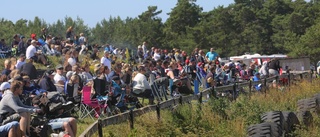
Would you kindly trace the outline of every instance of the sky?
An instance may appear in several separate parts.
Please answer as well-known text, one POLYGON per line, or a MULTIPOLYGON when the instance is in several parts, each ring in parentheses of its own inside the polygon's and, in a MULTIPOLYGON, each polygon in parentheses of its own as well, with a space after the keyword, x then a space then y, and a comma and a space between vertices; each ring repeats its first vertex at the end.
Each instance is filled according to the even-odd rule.
MULTIPOLYGON (((164 21, 170 16, 166 15, 176 6, 177 0, 89 0, 59 0, 55 1, 37 0, 26 1, 24 0, 1 0, 0 17, 15 22, 20 19, 33 20, 37 16, 45 21, 50 24, 55 22, 59 19, 63 20, 66 16, 71 17, 75 19, 79 17, 84 20, 84 23, 90 27, 94 27, 98 23, 104 19, 108 19, 110 16, 115 17, 119 16, 123 19, 130 17, 134 18, 141 14, 142 12, 147 11, 147 6, 157 6, 158 10, 162 10, 162 13, 158 16, 164 21)), ((223 5, 225 8, 230 4, 234 3, 234 0, 196 0, 198 5, 203 8, 203 11, 210 11, 215 7, 223 5)))

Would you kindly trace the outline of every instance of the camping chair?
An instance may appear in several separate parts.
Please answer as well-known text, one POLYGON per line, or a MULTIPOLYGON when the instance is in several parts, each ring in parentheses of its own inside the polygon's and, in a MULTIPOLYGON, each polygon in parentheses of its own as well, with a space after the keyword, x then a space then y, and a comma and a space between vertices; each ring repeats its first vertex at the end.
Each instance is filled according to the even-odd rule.
POLYGON ((101 111, 106 108, 105 107, 105 106, 100 104, 99 101, 95 100, 91 100, 90 95, 91 97, 91 87, 89 86, 84 86, 82 92, 82 99, 81 103, 80 110, 81 113, 80 118, 84 118, 88 116, 90 117, 94 120, 92 113, 99 114, 100 112, 96 112, 96 109, 99 109, 101 111))

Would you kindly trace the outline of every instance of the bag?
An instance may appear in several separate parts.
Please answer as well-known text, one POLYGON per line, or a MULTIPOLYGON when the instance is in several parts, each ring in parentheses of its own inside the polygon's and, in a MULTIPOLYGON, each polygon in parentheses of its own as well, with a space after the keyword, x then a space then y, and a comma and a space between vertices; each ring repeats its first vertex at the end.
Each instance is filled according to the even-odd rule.
POLYGON ((4 125, 13 121, 19 121, 21 117, 18 113, 15 113, 11 115, 6 117, 4 120, 3 118, 2 125, 4 125))

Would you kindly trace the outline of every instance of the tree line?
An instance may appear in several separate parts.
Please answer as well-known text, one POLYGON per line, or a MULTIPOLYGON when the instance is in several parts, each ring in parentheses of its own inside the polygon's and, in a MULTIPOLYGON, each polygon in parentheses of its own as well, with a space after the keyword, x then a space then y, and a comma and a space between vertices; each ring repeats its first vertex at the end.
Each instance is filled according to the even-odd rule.
POLYGON ((320 60, 320 17, 320 5, 319 0, 312 0, 308 2, 301 0, 234 0, 234 3, 227 6, 219 6, 207 12, 203 12, 203 8, 196 4, 196 0, 177 0, 176 6, 168 13, 169 17, 164 23, 158 15, 163 12, 155 6, 149 6, 146 11, 134 18, 130 17, 123 19, 119 17, 111 17, 98 22, 95 27, 88 27, 80 17, 74 19, 67 17, 50 24, 36 16, 33 20, 21 19, 15 22, 1 18, 0 23, 0 38, 4 38, 8 42, 12 41, 12 36, 17 33, 28 36, 32 33, 41 34, 41 28, 48 28, 48 33, 54 36, 59 36, 64 38, 66 31, 69 26, 73 26, 75 34, 84 33, 88 38, 89 44, 104 44, 108 43, 120 47, 135 48, 144 41, 148 42, 150 46, 162 48, 172 49, 173 47, 182 49, 190 52, 196 47, 207 50, 212 47, 223 57, 241 55, 247 52, 265 54, 287 54, 292 57, 306 56, 310 57, 313 62, 320 60))

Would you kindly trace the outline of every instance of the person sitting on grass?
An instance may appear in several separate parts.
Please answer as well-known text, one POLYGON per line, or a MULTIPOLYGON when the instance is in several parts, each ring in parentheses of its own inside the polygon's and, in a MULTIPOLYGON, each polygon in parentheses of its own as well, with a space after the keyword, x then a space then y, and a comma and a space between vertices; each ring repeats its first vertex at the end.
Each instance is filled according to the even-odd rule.
POLYGON ((0 103, 0 115, 4 116, 4 121, 10 122, 19 120, 20 126, 20 130, 26 135, 30 135, 30 127, 31 113, 37 113, 41 112, 41 109, 35 107, 24 105, 21 101, 19 97, 22 93, 23 89, 23 84, 21 81, 15 80, 11 83, 10 91, 3 96, 3 98, 0 103))

